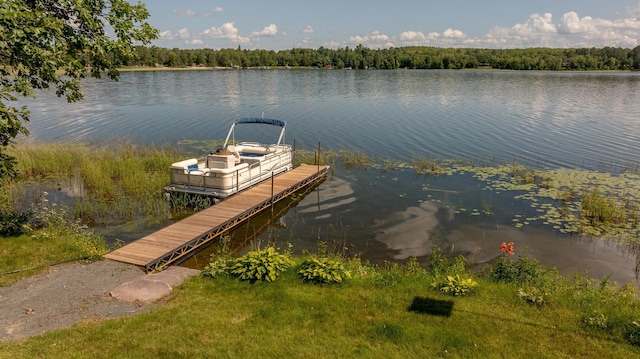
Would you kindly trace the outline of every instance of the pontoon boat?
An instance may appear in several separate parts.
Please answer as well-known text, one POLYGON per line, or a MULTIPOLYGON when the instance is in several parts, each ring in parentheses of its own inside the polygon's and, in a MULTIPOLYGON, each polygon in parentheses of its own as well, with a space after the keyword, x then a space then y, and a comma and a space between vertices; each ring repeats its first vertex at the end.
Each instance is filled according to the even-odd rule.
POLYGON ((171 184, 164 189, 168 192, 177 192, 197 194, 211 196, 218 198, 225 198, 292 168, 292 146, 283 143, 285 132, 286 122, 281 120, 258 118, 242 118, 235 121, 231 126, 222 148, 208 154, 204 159, 200 160, 193 158, 171 164, 171 184), (279 138, 275 144, 264 144, 256 142, 243 142, 235 143, 235 129, 237 125, 256 124, 277 126, 281 127, 279 138))

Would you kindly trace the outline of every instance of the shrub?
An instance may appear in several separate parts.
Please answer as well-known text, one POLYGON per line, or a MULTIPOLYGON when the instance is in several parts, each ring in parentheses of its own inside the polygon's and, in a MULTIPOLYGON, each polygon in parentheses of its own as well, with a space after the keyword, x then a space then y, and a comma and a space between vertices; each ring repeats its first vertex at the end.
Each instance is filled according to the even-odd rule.
POLYGON ((466 259, 463 255, 459 255, 453 258, 450 258, 441 253, 438 246, 434 245, 431 253, 429 263, 429 267, 435 276, 441 276, 452 275, 461 273, 465 273, 466 259))
POLYGON ((218 250, 211 254, 209 264, 202 270, 201 274, 205 277, 214 278, 220 275, 227 275, 232 261, 230 246, 230 236, 223 236, 219 241, 220 246, 218 250))
POLYGON ((606 330, 610 327, 608 318, 602 313, 596 310, 594 310, 591 314, 583 318, 583 323, 589 327, 601 330, 606 330))
POLYGON ((30 213, 22 213, 8 208, 0 209, 0 236, 18 236, 27 232, 28 228, 28 224, 30 220, 30 213))
POLYGON ((625 337, 629 343, 636 346, 640 346, 640 320, 635 320, 628 326, 625 332, 625 337))
POLYGON ((340 283, 345 279, 351 278, 351 274, 340 260, 336 259, 325 258, 313 258, 306 260, 302 263, 301 268, 298 273, 302 278, 305 281, 322 284, 340 283))
POLYGON ((218 256, 211 256, 213 257, 209 264, 202 270, 201 274, 206 277, 214 278, 220 275, 227 275, 229 267, 232 262, 233 261, 229 258, 218 256))
POLYGON ((545 304, 545 299, 549 294, 542 291, 537 288, 533 287, 528 289, 522 288, 518 289, 518 293, 517 294, 519 298, 523 299, 527 303, 531 305, 537 306, 541 306, 545 304))
POLYGON ((558 278, 557 272, 553 269, 548 269, 543 267, 540 262, 523 255, 514 261, 510 260, 505 256, 501 256, 499 260, 490 268, 489 277, 497 281, 501 281, 519 284, 527 284, 550 285, 554 280, 558 278))
POLYGON ((279 254, 273 246, 263 250, 255 250, 250 252, 243 256, 232 261, 229 267, 229 274, 243 280, 255 281, 262 280, 271 282, 276 280, 278 275, 285 271, 291 266, 292 262, 290 254, 279 254))
POLYGON ((458 274, 454 276, 450 275, 446 277, 443 281, 435 280, 432 285, 443 293, 448 294, 455 296, 463 296, 469 294, 474 291, 478 284, 476 281, 469 277, 463 278, 458 274))

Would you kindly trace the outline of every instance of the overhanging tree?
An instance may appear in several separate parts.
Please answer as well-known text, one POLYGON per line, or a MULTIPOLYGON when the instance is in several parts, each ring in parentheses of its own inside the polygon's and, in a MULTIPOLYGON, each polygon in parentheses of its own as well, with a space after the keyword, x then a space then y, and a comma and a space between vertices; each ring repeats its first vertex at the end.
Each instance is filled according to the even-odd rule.
POLYGON ((117 64, 136 56, 135 44, 147 44, 158 36, 158 32, 145 21, 150 15, 143 3, 132 4, 125 0, 0 0, 0 179, 17 176, 15 158, 6 154, 6 148, 14 143, 15 138, 21 134, 28 135, 28 129, 23 125, 30 120, 27 106, 18 107, 10 105, 20 97, 35 97, 35 90, 55 89, 57 95, 73 102, 81 100, 83 95, 80 89, 80 80, 88 75, 98 78, 105 74, 111 80, 118 80, 117 64))

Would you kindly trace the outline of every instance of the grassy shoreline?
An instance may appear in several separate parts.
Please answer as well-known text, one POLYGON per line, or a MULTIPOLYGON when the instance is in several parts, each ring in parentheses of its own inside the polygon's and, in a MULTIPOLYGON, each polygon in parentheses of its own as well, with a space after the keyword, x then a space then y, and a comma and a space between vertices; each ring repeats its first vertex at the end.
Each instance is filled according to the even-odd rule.
MULTIPOLYGON (((287 270, 273 282, 258 281, 253 283, 222 275, 214 278, 194 277, 175 289, 171 297, 156 309, 136 316, 97 322, 90 321, 17 342, 0 343, 0 358, 45 358, 92 357, 96 358, 201 357, 319 358, 384 357, 392 358, 467 357, 498 358, 511 357, 561 358, 566 357, 634 357, 640 355, 640 347, 628 344, 625 324, 640 316, 640 309, 634 291, 608 283, 578 281, 576 285, 560 280, 544 305, 532 305, 517 294, 523 283, 497 281, 486 276, 475 277, 478 287, 473 294, 457 297, 448 296, 432 287, 437 270, 395 265, 372 267, 357 261, 344 259, 353 274, 352 278, 339 285, 316 285, 302 282, 294 270, 287 270), (452 309, 449 315, 432 311, 431 303, 450 303, 452 309)), ((552 275, 544 281, 556 281, 552 275)), ((298 263, 306 257, 294 258, 298 263)))
MULTIPOLYGON (((484 357, 640 357, 640 304, 636 287, 579 276, 562 278, 552 269, 543 267, 525 257, 513 258, 506 256, 482 273, 472 273, 464 266, 469 260, 439 255, 434 249, 429 268, 421 268, 411 261, 404 265, 389 263, 383 266, 374 266, 356 259, 340 257, 352 274, 352 278, 339 285, 315 285, 302 282, 295 269, 286 270, 275 282, 243 282, 222 274, 213 278, 198 277, 187 280, 158 309, 133 317, 84 323, 13 343, 0 343, 0 358, 136 357, 317 357, 484 357), (454 275, 473 279, 479 285, 470 295, 452 297, 433 286, 454 275), (450 316, 434 314, 426 309, 416 310, 415 303, 453 303, 450 316)), ((150 188, 159 188, 169 178, 166 169, 172 161, 182 159, 183 154, 170 149, 144 148, 125 143, 114 147, 50 143, 15 149, 23 173, 34 180, 62 178, 71 174, 90 181, 84 184, 96 201, 132 203, 144 197, 163 196, 150 188), (132 178, 140 187, 129 184, 127 176, 133 171, 146 173, 144 178, 132 178), (112 198, 117 191, 125 192, 125 196, 112 198)), ((108 249, 102 241, 57 209, 42 206, 38 212, 43 218, 43 226, 19 237, 0 237, 2 271, 33 265, 43 267, 0 277, 0 286, 6 286, 44 269, 48 263, 83 257, 95 260, 108 249)), ((419 159, 410 164, 371 158, 359 151, 324 151, 324 163, 389 171, 399 168, 411 169, 420 175, 450 175, 449 171, 470 171, 468 164, 451 167, 444 162, 419 159)), ((491 190, 523 186, 528 190, 556 188, 542 173, 512 166, 475 168, 477 175, 488 181, 491 190)), ((314 152, 300 152, 299 161, 310 161, 314 152)), ((293 259, 298 265, 311 255, 304 254, 293 259)), ((606 177, 595 181, 602 186, 609 186, 606 177)))

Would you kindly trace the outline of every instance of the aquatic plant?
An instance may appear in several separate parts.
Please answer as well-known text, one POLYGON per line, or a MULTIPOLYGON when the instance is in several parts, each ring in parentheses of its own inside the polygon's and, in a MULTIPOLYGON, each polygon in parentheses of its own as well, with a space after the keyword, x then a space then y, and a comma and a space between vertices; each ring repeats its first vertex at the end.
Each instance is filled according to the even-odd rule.
POLYGON ((318 150, 295 149, 294 158, 294 167, 302 164, 317 165, 329 165, 333 169, 336 163, 336 160, 339 156, 337 151, 330 149, 322 149, 318 156, 318 150))
POLYGON ((119 218, 127 220, 138 215, 153 215, 166 216, 170 211, 169 205, 165 199, 162 190, 169 180, 167 168, 174 162, 184 157, 183 153, 170 146, 138 146, 124 140, 118 143, 64 143, 37 143, 26 146, 18 145, 13 148, 13 155, 18 158, 21 181, 31 181, 60 183, 65 182, 72 183, 78 190, 77 202, 73 206, 75 216, 82 218, 85 222, 94 223, 108 219, 119 218))
POLYGON ((343 165, 348 169, 366 169, 372 166, 373 162, 372 160, 366 152, 358 150, 342 149, 340 151, 340 155, 343 165))
POLYGON ((611 224, 618 225, 627 221, 627 214, 619 202, 610 197, 607 197, 598 192, 597 189, 593 189, 582 196, 582 199, 580 203, 580 212, 587 225, 597 228, 603 225, 611 224))
POLYGON ((174 211, 197 212, 208 208, 216 203, 216 199, 214 197, 197 195, 186 193, 175 192, 168 196, 167 195, 171 207, 174 211))
POLYGON ((447 165, 444 162, 436 160, 429 160, 425 158, 421 157, 414 157, 412 160, 412 165, 414 170, 416 174, 440 175, 448 173, 447 165))
POLYGON ((525 218, 516 215, 513 219, 514 227, 519 228, 536 220, 550 226, 562 233, 575 233, 603 237, 615 237, 637 242, 640 229, 640 176, 634 173, 626 172, 615 175, 610 173, 577 169, 558 168, 532 171, 523 169, 520 165, 490 166, 484 167, 454 164, 455 173, 472 172, 478 180, 486 183, 484 190, 499 192, 515 192, 514 198, 531 202, 530 206, 536 211, 536 215, 525 218))

